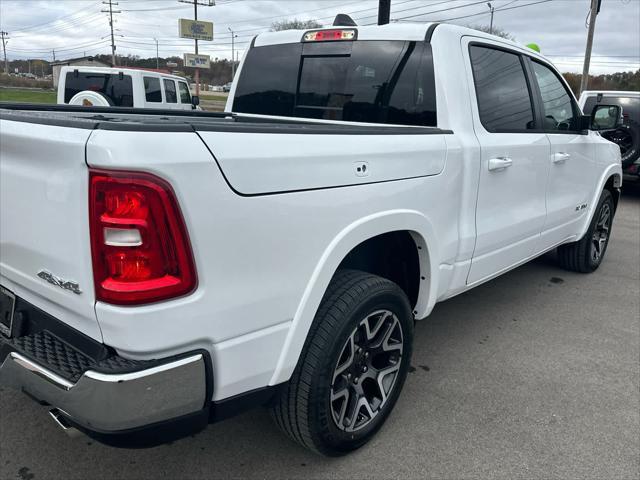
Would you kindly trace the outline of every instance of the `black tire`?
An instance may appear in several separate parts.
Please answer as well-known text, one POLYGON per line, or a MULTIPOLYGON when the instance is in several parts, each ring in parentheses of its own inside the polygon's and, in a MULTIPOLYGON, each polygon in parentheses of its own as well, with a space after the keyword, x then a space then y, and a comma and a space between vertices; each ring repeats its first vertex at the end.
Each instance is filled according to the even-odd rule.
POLYGON ((568 270, 583 273, 589 273, 595 271, 602 262, 608 246, 615 209, 612 195, 610 191, 605 189, 601 195, 592 220, 586 233, 581 240, 558 247, 558 259, 561 266, 568 270), (603 216, 607 215, 608 210, 608 216, 603 222, 603 216), (606 238, 602 237, 606 232, 606 238))
POLYGON ((622 167, 625 168, 633 164, 640 156, 640 125, 636 122, 630 119, 626 119, 625 124, 615 130, 610 132, 606 132, 602 134, 603 137, 619 145, 621 152, 621 159, 622 167))
MULTIPOLYGON (((313 322, 296 368, 289 382, 282 387, 271 408, 272 416, 279 427, 296 442, 318 453, 331 456, 343 455, 362 446, 380 429, 396 402, 405 380, 410 365, 413 337, 413 318, 409 301, 404 292, 393 282, 367 273, 351 270, 341 270, 336 273, 325 294, 313 322), (365 395, 359 396, 348 389, 357 387, 358 378, 346 373, 356 368, 368 371, 359 361, 372 361, 380 355, 393 355, 388 352, 365 353, 357 346, 369 340, 350 341, 359 337, 363 322, 370 322, 375 315, 387 311, 393 314, 382 317, 373 329, 379 332, 385 327, 394 332, 385 334, 380 346, 393 335, 397 335, 397 324, 401 329, 400 357, 392 365, 399 365, 386 393, 379 391, 385 399, 373 413, 372 403, 355 409, 352 418, 355 431, 346 431, 347 418, 345 412, 352 400, 356 406, 365 395), (339 382, 346 382, 341 390, 348 391, 342 415, 343 425, 339 426, 336 417, 336 399, 330 400, 339 382), (361 408, 375 415, 360 415, 361 408), (345 354, 350 358, 341 363, 345 354), (340 371, 346 363, 349 367, 340 371)), ((377 365, 369 364, 371 369, 361 377, 377 375, 376 380, 366 378, 360 381, 360 390, 385 383, 391 374, 382 377, 377 365)), ((397 342, 395 344, 393 356, 397 354, 397 342)))

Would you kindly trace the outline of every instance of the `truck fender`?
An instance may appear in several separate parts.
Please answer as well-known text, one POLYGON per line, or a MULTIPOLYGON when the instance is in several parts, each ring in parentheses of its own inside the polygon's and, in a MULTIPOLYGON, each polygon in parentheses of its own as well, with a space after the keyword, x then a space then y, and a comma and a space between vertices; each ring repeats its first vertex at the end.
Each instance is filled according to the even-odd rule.
POLYGON ((394 231, 409 231, 418 248, 421 275, 424 279, 420 287, 418 300, 413 312, 416 318, 423 318, 429 313, 435 304, 438 278, 438 249, 432 224, 422 213, 412 210, 391 210, 377 213, 357 220, 340 231, 326 248, 309 279, 294 316, 278 362, 270 383, 274 385, 287 381, 291 376, 299 358, 312 323, 323 296, 332 278, 341 262, 353 248, 365 241, 378 235, 394 231))
POLYGON ((614 175, 618 177, 617 186, 621 186, 622 178, 622 170, 620 164, 612 164, 607 167, 602 174, 598 182, 598 186, 593 195, 593 197, 589 205, 589 210, 584 222, 577 236, 577 239, 582 239, 588 229, 593 217, 601 195, 608 180, 614 175))

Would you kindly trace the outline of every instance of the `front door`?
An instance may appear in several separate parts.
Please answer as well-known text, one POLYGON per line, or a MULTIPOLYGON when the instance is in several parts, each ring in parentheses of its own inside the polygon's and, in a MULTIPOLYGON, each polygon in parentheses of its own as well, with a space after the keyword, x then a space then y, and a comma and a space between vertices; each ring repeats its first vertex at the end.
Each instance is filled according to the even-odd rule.
POLYGON ((596 179, 596 167, 594 163, 595 144, 591 142, 587 133, 580 131, 580 111, 572 94, 557 72, 549 66, 532 59, 531 64, 534 75, 534 90, 539 96, 539 102, 541 106, 543 127, 551 144, 551 149, 549 161, 550 169, 546 192, 547 217, 537 250, 543 251, 576 235, 588 213, 596 179))
POLYGON ((480 144, 481 156, 481 167, 476 212, 477 240, 467 283, 471 284, 487 278, 509 268, 533 255, 545 222, 546 213, 545 200, 545 190, 549 168, 550 145, 547 136, 538 128, 525 68, 525 59, 517 52, 507 50, 496 45, 470 42, 468 51, 475 90, 472 94, 475 132, 480 144))

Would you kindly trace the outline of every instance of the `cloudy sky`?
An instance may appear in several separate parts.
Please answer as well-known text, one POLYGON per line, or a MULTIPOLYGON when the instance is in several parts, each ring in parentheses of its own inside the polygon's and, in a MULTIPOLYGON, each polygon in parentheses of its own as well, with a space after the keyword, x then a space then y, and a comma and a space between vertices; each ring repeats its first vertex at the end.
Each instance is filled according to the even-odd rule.
MULTIPOLYGON (((51 60, 55 48, 56 59, 110 52, 108 16, 100 11, 106 7, 101 0, 0 0, 0 29, 9 33, 7 52, 9 58, 45 58, 51 60)), ((236 33, 235 45, 241 54, 255 34, 268 30, 272 22, 290 18, 313 19, 329 25, 336 13, 348 13, 361 25, 376 22, 378 0, 217 0, 214 7, 199 7, 199 19, 214 21, 214 42, 201 42, 201 52, 216 57, 231 58, 231 28, 236 33)), ((564 71, 581 71, 587 32, 586 23, 590 0, 491 0, 495 10, 494 24, 515 36, 517 41, 523 43, 535 42, 564 71)), ((175 0, 117 0, 119 13, 115 17, 117 53, 155 57, 156 38, 161 56, 178 55, 192 51, 193 42, 178 38, 177 18, 192 18, 193 7, 175 0)), ((640 0, 602 0, 602 9, 597 18, 591 73, 607 73, 640 68, 640 0)), ((448 21, 465 25, 489 25, 490 15, 486 0, 392 0, 391 21, 408 22, 448 21)))

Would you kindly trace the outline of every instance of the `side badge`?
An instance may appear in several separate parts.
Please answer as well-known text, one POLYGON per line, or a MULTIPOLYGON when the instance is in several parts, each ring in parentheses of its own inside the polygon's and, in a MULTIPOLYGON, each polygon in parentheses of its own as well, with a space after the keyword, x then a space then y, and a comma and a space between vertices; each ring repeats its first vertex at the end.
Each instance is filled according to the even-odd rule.
POLYGON ((78 283, 74 281, 65 280, 57 276, 46 270, 40 270, 37 274, 38 277, 46 281, 51 284, 72 292, 78 295, 82 293, 78 283))

